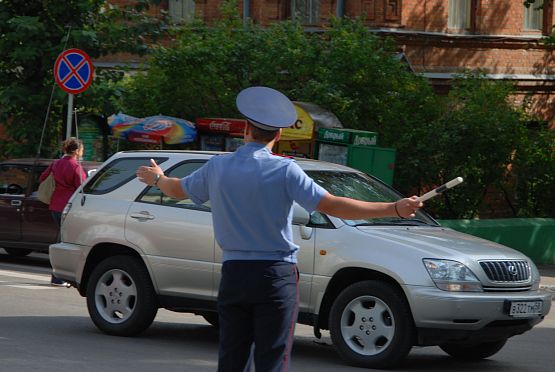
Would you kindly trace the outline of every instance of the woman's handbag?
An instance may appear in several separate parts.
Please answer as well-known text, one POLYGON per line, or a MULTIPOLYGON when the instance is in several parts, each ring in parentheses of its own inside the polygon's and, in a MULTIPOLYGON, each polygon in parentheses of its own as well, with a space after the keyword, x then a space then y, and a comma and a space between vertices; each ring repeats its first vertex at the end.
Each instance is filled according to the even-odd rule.
POLYGON ((37 198, 42 202, 46 204, 50 204, 50 201, 55 188, 55 181, 54 176, 52 172, 50 172, 50 173, 45 180, 40 183, 37 194, 37 198))

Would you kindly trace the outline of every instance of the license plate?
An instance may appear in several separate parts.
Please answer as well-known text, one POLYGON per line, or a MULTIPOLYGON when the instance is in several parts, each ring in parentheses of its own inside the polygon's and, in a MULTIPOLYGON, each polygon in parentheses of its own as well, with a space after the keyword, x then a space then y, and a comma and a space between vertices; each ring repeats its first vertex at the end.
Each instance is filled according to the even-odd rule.
POLYGON ((513 317, 527 317, 533 315, 541 315, 542 311, 542 305, 543 305, 542 301, 520 301, 516 302, 512 301, 514 302, 510 302, 509 315, 513 317))

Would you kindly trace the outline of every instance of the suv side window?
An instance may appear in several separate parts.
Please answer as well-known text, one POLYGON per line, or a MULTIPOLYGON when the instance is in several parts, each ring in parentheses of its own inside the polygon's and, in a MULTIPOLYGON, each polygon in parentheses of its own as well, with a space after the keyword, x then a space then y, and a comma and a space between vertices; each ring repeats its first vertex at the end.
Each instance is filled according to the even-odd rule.
MULTIPOLYGON (((150 166, 150 158, 144 157, 134 157, 132 158, 120 158, 113 161, 104 167, 98 172, 94 174, 93 178, 88 182, 84 188, 84 193, 91 194, 104 194, 112 191, 120 187, 131 180, 136 177, 136 171, 139 166, 145 165, 150 166)), ((169 158, 156 157, 158 158, 153 158, 159 165, 169 158)))
POLYGON ((29 180, 31 167, 27 166, 21 166, 8 164, 6 165, 0 165, 0 194, 23 195, 26 193, 27 187, 29 180))
MULTIPOLYGON (((143 202, 192 209, 210 212, 210 200, 201 206, 196 205, 191 199, 175 199, 163 194, 158 187, 153 186, 149 186, 139 198, 138 201, 143 202)), ((204 165, 205 161, 189 161, 181 163, 164 173, 169 177, 183 178, 192 173, 204 165)))

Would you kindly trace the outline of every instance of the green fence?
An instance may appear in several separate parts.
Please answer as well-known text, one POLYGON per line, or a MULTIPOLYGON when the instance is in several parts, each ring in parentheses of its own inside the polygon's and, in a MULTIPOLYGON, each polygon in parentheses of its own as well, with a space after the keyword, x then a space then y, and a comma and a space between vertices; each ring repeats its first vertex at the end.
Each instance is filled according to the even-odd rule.
POLYGON ((512 219, 470 220, 438 220, 442 225, 464 233, 466 233, 486 239, 511 247, 525 254, 529 257, 537 264, 555 264, 555 219, 549 218, 516 218, 512 219))

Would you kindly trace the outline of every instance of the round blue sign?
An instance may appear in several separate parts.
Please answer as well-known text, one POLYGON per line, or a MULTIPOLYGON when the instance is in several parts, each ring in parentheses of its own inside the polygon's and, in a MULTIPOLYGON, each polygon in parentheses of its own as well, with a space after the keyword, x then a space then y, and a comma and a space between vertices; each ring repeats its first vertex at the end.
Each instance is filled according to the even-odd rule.
POLYGON ((56 82, 65 92, 72 94, 77 94, 82 92, 88 88, 92 82, 94 69, 90 57, 82 50, 73 48, 66 50, 59 55, 54 66, 54 74, 56 82))

